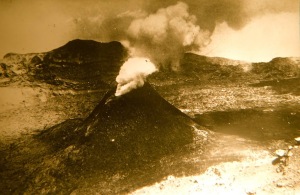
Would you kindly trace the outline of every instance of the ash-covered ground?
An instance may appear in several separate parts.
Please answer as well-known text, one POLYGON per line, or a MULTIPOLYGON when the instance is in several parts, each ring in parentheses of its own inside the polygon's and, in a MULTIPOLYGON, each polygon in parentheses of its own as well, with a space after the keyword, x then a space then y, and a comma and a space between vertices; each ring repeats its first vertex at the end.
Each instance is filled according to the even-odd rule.
MULTIPOLYGON (((121 46, 116 43, 107 46, 119 48, 118 57, 113 59, 104 56, 115 56, 115 53, 104 54, 96 60, 88 60, 90 54, 83 54, 74 61, 69 50, 70 44, 45 54, 17 55, 10 55, 3 59, 1 76, 0 119, 1 175, 0 191, 6 194, 21 193, 128 194, 293 194, 300 193, 300 151, 294 139, 300 136, 300 120, 299 61, 292 59, 275 59, 268 63, 261 63, 230 65, 226 59, 213 60, 205 57, 187 54, 181 62, 186 68, 178 72, 161 71, 150 76, 148 81, 161 97, 187 115, 193 123, 194 135, 193 139, 186 138, 184 146, 180 149, 171 148, 171 151, 161 153, 152 160, 130 162, 135 158, 127 153, 120 158, 125 162, 136 166, 115 166, 119 168, 99 169, 91 165, 104 166, 100 163, 80 164, 84 156, 98 156, 93 152, 89 153, 89 140, 85 140, 83 145, 80 139, 81 134, 73 134, 63 140, 64 134, 55 134, 55 132, 73 132, 92 112, 103 98, 106 92, 116 85, 114 81, 120 66, 124 60, 121 46), (278 162, 273 160, 277 158, 276 150, 281 149, 287 153, 289 146, 292 153, 281 156, 278 162), (43 142, 35 137, 44 132, 49 133, 50 141, 43 142), (100 65, 103 71, 93 71, 100 65), (109 63, 114 65, 111 70, 109 63), (129 160, 126 156, 131 156, 129 160)), ((147 151, 133 137, 116 151, 126 151, 131 143, 135 143, 136 154, 147 151)), ((151 111, 143 113, 137 110, 137 115, 142 122, 132 123, 139 127, 148 125, 147 118, 151 111)), ((107 50, 106 45, 99 45, 89 42, 101 52, 107 50)), ((153 118, 149 123, 155 128, 155 120, 161 118, 156 110, 157 119, 153 118)), ((112 129, 125 129, 122 122, 116 127, 108 126, 112 129)), ((113 99, 104 105, 111 105, 112 109, 116 110, 113 99)), ((71 48, 81 45, 80 41, 74 41, 71 48)), ((178 132, 169 130, 170 135, 157 135, 169 137, 178 132)), ((165 145, 161 145, 161 151, 167 151, 165 145)), ((177 143, 179 138, 175 136, 172 142, 177 143)), ((153 138, 151 133, 145 139, 153 138)), ((173 125, 170 121, 165 128, 173 125)), ((154 108, 156 100, 150 104, 154 108)), ((106 124, 115 124, 112 120, 106 124)), ((119 155, 112 154, 116 159, 119 155)), ((133 127, 126 123, 129 129, 133 127)))

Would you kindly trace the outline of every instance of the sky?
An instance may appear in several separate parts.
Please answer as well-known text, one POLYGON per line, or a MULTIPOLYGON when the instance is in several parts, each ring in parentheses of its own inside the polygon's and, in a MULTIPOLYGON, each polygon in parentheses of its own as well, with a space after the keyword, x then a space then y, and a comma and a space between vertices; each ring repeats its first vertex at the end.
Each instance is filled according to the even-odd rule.
POLYGON ((281 57, 300 56, 299 0, 197 0, 183 0, 179 3, 175 0, 130 0, 126 1, 120 0, 87 0, 83 1, 77 0, 0 0, 0 58, 9 52, 20 53, 43 52, 57 48, 74 39, 90 39, 102 42, 117 40, 132 48, 135 55, 150 57, 159 62, 176 61, 177 59, 171 59, 170 55, 190 51, 203 55, 225 57, 233 59, 256 62, 261 61, 268 61, 275 57, 281 57))

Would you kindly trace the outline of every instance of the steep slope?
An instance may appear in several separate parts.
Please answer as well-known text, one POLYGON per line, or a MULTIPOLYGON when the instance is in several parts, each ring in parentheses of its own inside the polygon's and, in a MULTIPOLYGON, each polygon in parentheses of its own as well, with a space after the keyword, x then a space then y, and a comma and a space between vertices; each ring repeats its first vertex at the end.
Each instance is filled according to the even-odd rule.
POLYGON ((0 173, 1 177, 5 179, 5 186, 0 186, 3 192, 28 193, 69 193, 83 185, 87 185, 89 179, 94 178, 98 180, 110 178, 117 174, 130 175, 132 171, 139 172, 148 166, 155 170, 153 166, 169 155, 174 155, 181 151, 189 151, 188 146, 196 140, 201 142, 201 146, 206 143, 207 135, 205 131, 197 130, 197 125, 193 120, 163 99, 147 82, 144 86, 119 97, 114 96, 115 89, 109 91, 99 103, 90 115, 84 120, 77 119, 69 120, 42 132, 32 139, 24 140, 16 147, 1 152, 5 160, 0 161, 4 168, 0 173), (200 131, 204 133, 199 135, 200 131))
POLYGON ((91 159, 85 162, 93 163, 93 168, 96 165, 115 168, 124 165, 124 160, 133 161, 130 166, 141 161, 155 160, 154 159, 172 152, 177 149, 187 144, 192 143, 194 129, 197 124, 191 119, 161 97, 148 83, 141 88, 134 90, 129 93, 119 97, 114 96, 115 89, 108 92, 89 116, 75 130, 68 133, 64 140, 60 140, 62 136, 60 132, 56 130, 55 132, 49 131, 44 133, 42 137, 46 142, 50 142, 58 146, 69 144, 73 144, 79 147, 83 146, 90 148, 81 152, 86 152, 84 156, 91 159), (108 165, 105 161, 109 161, 108 165), (70 143, 66 142, 67 139, 70 143))

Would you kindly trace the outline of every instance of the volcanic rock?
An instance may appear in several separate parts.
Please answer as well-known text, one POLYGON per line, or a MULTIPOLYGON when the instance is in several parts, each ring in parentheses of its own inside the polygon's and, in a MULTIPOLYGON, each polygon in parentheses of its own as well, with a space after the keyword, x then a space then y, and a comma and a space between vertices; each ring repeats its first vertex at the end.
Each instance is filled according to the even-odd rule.
POLYGON ((15 79, 20 79, 34 81, 40 81, 56 85, 66 85, 74 88, 73 83, 81 82, 90 87, 89 85, 97 85, 102 87, 103 84, 108 84, 112 83, 117 75, 121 65, 124 61, 127 55, 127 52, 120 42, 113 41, 111 42, 105 43, 89 40, 81 40, 77 39, 71 41, 64 45, 51 51, 42 53, 33 53, 23 54, 9 53, 4 56, 3 63, 8 69, 10 71, 14 73, 15 79))
POLYGON ((58 64, 62 63, 66 65, 69 64, 75 65, 74 64, 80 65, 79 64, 99 62, 109 61, 120 60, 126 55, 126 51, 120 42, 114 41, 106 43, 103 43, 91 40, 83 40, 78 39, 67 42, 68 43, 58 48, 48 52, 45 57, 45 60, 54 63, 58 64))
POLYGON ((255 74, 259 75, 265 80, 280 79, 284 79, 298 77, 300 76, 300 60, 299 58, 285 57, 287 58, 277 57, 268 62, 265 62, 253 63, 253 67, 251 71, 255 74))
POLYGON ((0 78, 5 77, 9 77, 10 73, 6 65, 7 64, 1 63, 0 64, 0 78))
POLYGON ((17 147, 11 147, 2 152, 3 159, 0 164, 4 171, 0 171, 0 177, 4 178, 5 183, 0 187, 5 194, 13 192, 17 194, 39 194, 43 193, 54 194, 68 194, 77 189, 79 184, 87 184, 91 178, 101 179, 110 178, 119 173, 125 177, 136 172, 145 172, 146 167, 159 171, 160 160, 168 158, 179 160, 180 154, 186 154, 193 149, 194 143, 202 142, 196 150, 202 150, 207 138, 207 133, 197 129, 197 125, 192 119, 170 104, 155 91, 149 84, 145 82, 144 86, 121 96, 114 96, 116 88, 107 92, 99 103, 86 119, 70 119, 60 124, 54 126, 20 142, 17 147))
POLYGON ((104 81, 108 83, 112 82, 115 78, 123 61, 127 54, 125 49, 120 43, 115 41, 107 43, 102 43, 90 40, 78 40, 78 39, 69 42, 65 45, 46 53, 43 64, 52 75, 55 75, 56 79, 66 80, 85 81, 93 82, 95 80, 104 81))
POLYGON ((174 152, 184 146, 193 142, 194 129, 197 125, 193 120, 173 106, 164 99, 147 83, 143 87, 139 88, 119 97, 114 96, 115 89, 108 91, 94 110, 76 129, 66 132, 62 129, 56 128, 43 133, 40 138, 56 147, 62 146, 67 147, 73 144, 81 153, 86 167, 119 168, 124 166, 134 166, 142 162, 152 161, 163 156, 174 152))

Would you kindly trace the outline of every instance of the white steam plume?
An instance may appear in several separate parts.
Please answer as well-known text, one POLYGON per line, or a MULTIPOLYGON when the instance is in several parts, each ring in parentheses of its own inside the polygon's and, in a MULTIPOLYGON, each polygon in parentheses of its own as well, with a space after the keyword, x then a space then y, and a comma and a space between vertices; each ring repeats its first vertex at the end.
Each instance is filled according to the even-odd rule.
POLYGON ((117 88, 115 95, 116 96, 120 96, 127 93, 132 90, 143 86, 146 78, 149 74, 151 74, 157 70, 156 66, 148 59, 146 58, 141 58, 137 57, 135 58, 129 58, 122 66, 120 70, 119 74, 116 79, 117 83, 118 83, 117 88))
POLYGON ((156 13, 148 15, 146 14, 141 14, 134 19, 130 24, 127 32, 129 40, 123 43, 129 48, 131 56, 138 57, 140 58, 131 58, 126 62, 123 65, 116 79, 118 83, 117 91, 115 95, 119 96, 144 85, 144 80, 147 76, 163 66, 175 70, 179 69, 180 60, 185 52, 193 50, 199 51, 201 47, 208 43, 209 37, 209 33, 202 31, 196 23, 196 17, 188 13, 188 5, 179 1, 177 4, 165 8, 159 9, 156 13), (149 61, 152 60, 157 66, 157 67, 149 61))
POLYGON ((209 42, 209 33, 200 29, 200 26, 196 25, 197 20, 195 16, 189 14, 187 4, 179 1, 177 4, 164 8, 159 9, 156 13, 137 18, 131 22, 127 32, 131 48, 135 48, 131 50, 133 56, 145 56, 149 58, 159 66, 169 67, 174 70, 179 69, 179 62, 184 52, 195 50, 198 51, 209 42))

